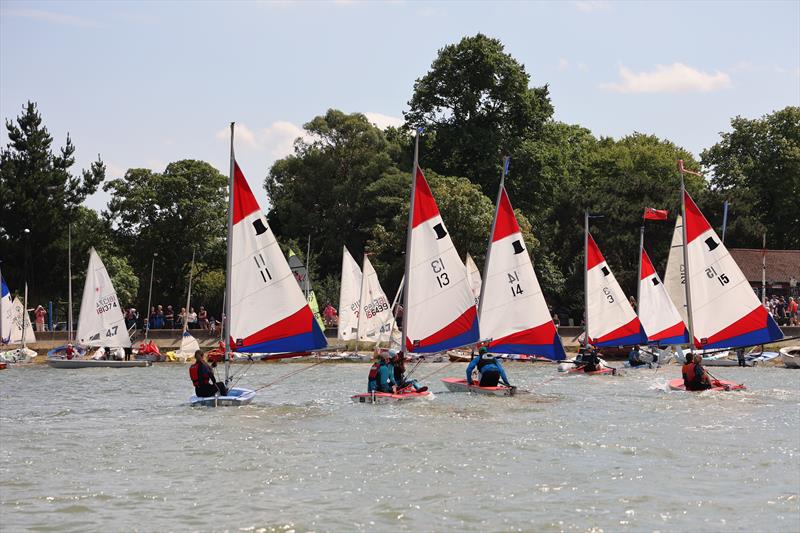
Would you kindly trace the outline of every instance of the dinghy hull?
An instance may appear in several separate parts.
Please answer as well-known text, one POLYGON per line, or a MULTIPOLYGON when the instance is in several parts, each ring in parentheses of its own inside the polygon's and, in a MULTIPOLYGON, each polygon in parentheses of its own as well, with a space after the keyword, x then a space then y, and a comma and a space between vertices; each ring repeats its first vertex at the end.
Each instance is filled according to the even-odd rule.
POLYGON ((352 396, 351 399, 356 403, 367 403, 374 404, 391 403, 427 399, 433 399, 434 395, 429 391, 419 393, 415 392, 397 393, 382 393, 378 392, 374 393, 363 393, 352 396))
POLYGON ((498 396, 513 396, 516 392, 514 388, 501 385, 490 387, 484 387, 474 384, 471 385, 467 383, 466 379, 448 378, 441 379, 449 391, 454 392, 468 392, 487 395, 498 396))
POLYGON ((223 407, 247 405, 251 403, 257 393, 254 390, 242 388, 232 388, 226 396, 200 397, 194 395, 190 397, 190 402, 191 406, 216 407, 223 407))
MULTIPOLYGON (((731 381, 723 380, 712 380, 713 387, 706 390, 717 391, 731 391, 746 390, 746 388, 743 384, 739 384, 731 381)), ((678 378, 669 381, 668 384, 669 389, 673 391, 680 391, 687 392, 682 378, 678 378)), ((702 391, 688 391, 691 392, 704 392, 702 391)))
POLYGON ((119 368, 146 367, 153 365, 148 361, 143 361, 133 360, 129 361, 107 360, 81 359, 48 359, 47 363, 51 368, 66 369, 91 368, 119 368))

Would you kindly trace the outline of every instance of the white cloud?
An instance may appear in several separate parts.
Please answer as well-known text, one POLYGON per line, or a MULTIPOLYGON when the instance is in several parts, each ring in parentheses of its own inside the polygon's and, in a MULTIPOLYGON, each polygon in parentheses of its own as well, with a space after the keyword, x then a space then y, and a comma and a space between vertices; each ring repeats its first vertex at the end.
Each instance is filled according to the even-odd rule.
POLYGON ((367 112, 363 113, 368 120, 377 127, 381 129, 385 129, 390 126, 397 127, 402 126, 405 122, 403 118, 391 116, 375 112, 367 112))
POLYGON ((603 83, 600 87, 607 90, 624 94, 638 93, 712 92, 731 87, 731 80, 729 74, 719 71, 712 74, 697 70, 681 63, 674 63, 670 65, 657 65, 653 71, 636 73, 624 66, 619 67, 620 81, 615 83, 603 83))
POLYGON ((95 21, 68 14, 50 11, 35 9, 8 9, 1 12, 3 16, 26 18, 62 25, 81 27, 97 27, 100 25, 95 21))
POLYGON ((567 70, 569 66, 569 62, 566 58, 560 57, 558 61, 558 67, 557 67, 559 71, 563 71, 567 70))
MULTIPOLYGON (((271 159, 278 159, 294 153, 294 141, 299 137, 309 141, 311 137, 299 126, 287 121, 276 121, 269 126, 256 131, 251 130, 247 125, 238 122, 235 126, 235 149, 248 149, 266 153, 271 159)), ((229 142, 230 128, 224 128, 215 134, 215 138, 229 142)))
POLYGON ((107 179, 113 179, 122 178, 127 170, 113 163, 105 161, 106 169, 106 175, 107 179))
POLYGON ((610 7, 610 2, 603 0, 580 0, 572 2, 578 11, 586 13, 594 12, 609 9, 610 7))

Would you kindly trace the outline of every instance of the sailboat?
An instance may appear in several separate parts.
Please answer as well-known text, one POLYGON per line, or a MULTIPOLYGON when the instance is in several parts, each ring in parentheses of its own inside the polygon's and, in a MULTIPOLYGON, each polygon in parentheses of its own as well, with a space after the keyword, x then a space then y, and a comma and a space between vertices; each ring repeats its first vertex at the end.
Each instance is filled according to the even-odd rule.
POLYGON ((339 301, 339 319, 337 335, 338 339, 346 341, 355 340, 358 334, 358 325, 360 289, 362 282, 362 274, 361 269, 347 249, 343 246, 342 267, 339 301))
POLYGON ((315 293, 312 287, 307 265, 303 263, 291 248, 288 255, 288 263, 296 279, 308 302, 310 308, 321 329, 325 331, 325 325, 319 307, 318 301, 315 293))
POLYGON ((2 294, 0 298, 0 345, 20 345, 17 348, 0 352, 0 361, 7 363, 19 363, 30 362, 38 354, 33 350, 27 347, 27 342, 36 343, 35 336, 27 309, 27 283, 25 287, 24 299, 21 303, 18 297, 12 299, 5 280, 0 272, 0 290, 2 294))
MULTIPOLYGON (((231 127, 231 153, 230 157, 228 234, 225 305, 225 385, 231 382, 230 368, 231 352, 247 354, 292 354, 321 349, 327 345, 325 337, 308 304, 268 223, 266 215, 262 211, 234 157, 233 146, 234 123, 231 127)), ((192 405, 218 406, 241 405, 250 403, 255 396, 255 390, 230 386, 227 395, 203 398, 194 395, 189 399, 192 405)))
POLYGON ((465 265, 467 272, 467 281, 471 288, 475 298, 475 305, 478 307, 481 293, 482 281, 480 271, 469 253, 466 253, 465 265))
MULTIPOLYGON (((638 293, 638 315, 643 327, 648 333, 647 343, 656 347, 675 345, 684 345, 689 343, 688 330, 679 313, 669 296, 665 287, 654 268, 650 259, 643 246, 640 246, 640 257, 638 293)), ((664 365, 668 362, 667 355, 664 350, 659 355, 658 360, 653 362, 664 365)))
MULTIPOLYGON (((477 311, 472 290, 467 281, 466 269, 445 226, 428 184, 418 162, 419 133, 416 137, 406 247, 404 284, 403 291, 404 307, 402 343, 406 354, 421 355, 435 353, 476 343, 479 338, 477 311)), ((353 400, 359 402, 393 401, 419 397, 432 397, 430 391, 422 393, 390 394, 386 393, 366 393, 353 396, 353 400)))
MULTIPOLYGON (((178 350, 174 352, 167 352, 167 358, 171 356, 182 362, 186 362, 192 359, 196 351, 200 349, 199 343, 196 338, 192 336, 188 329, 188 313, 184 313, 184 318, 180 345, 178 350)), ((188 287, 187 298, 185 309, 190 309, 193 275, 195 256, 194 249, 190 266, 188 287)))
POLYGON ((69 359, 58 357, 48 357, 47 363, 53 368, 113 367, 117 368, 151 366, 149 361, 124 360, 118 353, 131 346, 130 338, 126 328, 118 298, 108 273, 101 259, 93 247, 91 248, 80 312, 76 341, 81 345, 87 347, 96 347, 104 352, 116 351, 116 360, 110 353, 107 358, 87 359, 77 358, 69 359))
MULTIPOLYGON (((685 285, 689 334, 695 347, 703 349, 735 348, 759 345, 777 341, 783 338, 781 330, 753 291, 741 270, 685 188, 683 182, 683 162, 679 160, 679 169, 682 177, 681 190, 683 217, 683 252, 686 281, 685 285)), ((669 388, 676 390, 684 390, 683 379, 669 381, 669 388)), ((731 388, 742 387, 730 382, 719 382, 719 385, 731 388)))
POLYGON ((373 342, 377 343, 389 341, 393 320, 390 302, 380 284, 377 273, 369 260, 368 255, 364 253, 363 262, 363 272, 359 296, 360 310, 357 324, 358 340, 364 342, 373 342))

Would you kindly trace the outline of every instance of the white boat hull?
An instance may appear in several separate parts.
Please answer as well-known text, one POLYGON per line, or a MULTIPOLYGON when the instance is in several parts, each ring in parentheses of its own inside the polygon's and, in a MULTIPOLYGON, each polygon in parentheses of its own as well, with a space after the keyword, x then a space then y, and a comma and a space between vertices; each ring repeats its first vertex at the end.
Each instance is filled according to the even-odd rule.
POLYGON ((501 385, 490 387, 484 387, 474 384, 471 385, 467 383, 466 379, 448 378, 443 378, 441 380, 449 391, 454 392, 464 392, 495 396, 513 396, 516 391, 514 388, 501 385))
POLYGON ((190 398, 190 402, 191 406, 217 407, 238 406, 250 404, 254 398, 256 394, 254 390, 236 387, 229 390, 227 396, 199 397, 193 394, 190 398))
POLYGON ((788 346, 790 347, 781 348, 780 351, 781 359, 784 364, 785 368, 791 368, 795 369, 800 368, 800 346, 788 346))
POLYGON ((66 369, 91 368, 119 368, 146 367, 153 365, 150 361, 133 360, 129 361, 109 360, 81 359, 48 359, 47 363, 51 368, 66 369))

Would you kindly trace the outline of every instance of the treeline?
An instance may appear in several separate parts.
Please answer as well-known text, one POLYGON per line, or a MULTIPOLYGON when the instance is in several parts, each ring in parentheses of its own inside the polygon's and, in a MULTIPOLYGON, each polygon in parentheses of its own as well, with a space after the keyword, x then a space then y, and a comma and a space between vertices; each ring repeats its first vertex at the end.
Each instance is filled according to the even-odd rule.
MULTIPOLYGON (((644 206, 670 210, 670 223, 648 222, 646 246, 658 269, 663 271, 675 215, 679 208, 677 159, 684 159, 688 168, 705 172, 709 180, 687 176, 687 187, 713 224, 721 225, 723 201, 731 202, 725 243, 732 247, 760 247, 764 231, 771 249, 800 249, 800 107, 788 107, 758 119, 733 118, 731 131, 697 158, 681 147, 657 136, 634 133, 620 139, 597 137, 584 127, 555 122, 547 86, 530 88, 530 77, 523 66, 504 52, 501 42, 479 34, 440 50, 429 71, 415 82, 403 128, 378 129, 363 114, 330 110, 304 124, 309 140, 297 140, 293 154, 274 163, 263 182, 272 204, 269 219, 284 248, 292 247, 304 260, 307 238, 311 241, 310 271, 320 302, 337 304, 342 244, 358 257, 367 249, 388 293, 394 293, 402 275, 413 146, 412 130, 422 128, 420 159, 456 246, 462 254, 469 252, 482 267, 503 155, 513 158, 506 182, 547 300, 575 318, 582 314, 582 225, 584 208, 600 216, 591 229, 625 291, 634 293, 639 229, 644 206)), ((183 305, 192 250, 198 252, 193 301, 220 309, 224 282, 226 178, 205 162, 185 160, 172 163, 162 172, 130 168, 123 178, 106 182, 101 159, 77 176, 70 173, 74 148, 70 143, 56 152, 34 104, 29 103, 15 122, 6 121, 10 142, 0 155, 0 240, 3 275, 18 287, 27 277, 35 302, 66 297, 66 230, 72 222, 75 292, 79 300, 87 248, 95 245, 108 265, 122 298, 145 308, 153 253, 157 253, 153 285, 156 302, 183 305), (113 198, 101 215, 80 205, 100 184, 113 198)))

